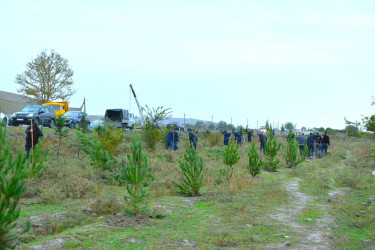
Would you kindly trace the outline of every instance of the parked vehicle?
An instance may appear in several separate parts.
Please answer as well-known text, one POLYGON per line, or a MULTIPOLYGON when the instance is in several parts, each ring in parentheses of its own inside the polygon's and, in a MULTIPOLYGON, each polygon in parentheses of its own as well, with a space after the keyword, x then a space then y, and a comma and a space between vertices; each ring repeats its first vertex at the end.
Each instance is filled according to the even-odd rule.
POLYGON ((48 106, 52 106, 55 111, 56 117, 60 115, 62 115, 71 110, 69 108, 68 102, 48 102, 41 105, 48 106))
POLYGON ((167 128, 169 129, 170 128, 175 128, 175 130, 180 130, 184 131, 185 129, 185 125, 182 123, 179 123, 175 124, 167 124, 167 128))
POLYGON ((103 120, 96 120, 90 124, 89 128, 92 129, 93 129, 100 126, 104 127, 105 123, 103 120))
POLYGON ((32 121, 38 125, 48 126, 52 128, 53 127, 55 126, 55 121, 56 117, 54 109, 50 106, 34 105, 28 105, 18 112, 14 113, 9 120, 10 123, 14 126, 18 126, 22 124, 26 125, 30 125, 31 121, 32 121))
MULTIPOLYGON (((84 112, 76 111, 67 111, 63 116, 66 120, 66 125, 64 126, 68 126, 70 128, 75 128, 79 127, 79 125, 85 113, 84 112)), ((88 128, 90 125, 90 120, 87 114, 85 115, 88 128)))
POLYGON ((135 121, 134 114, 129 113, 128 110, 122 109, 107 109, 105 113, 105 119, 106 123, 114 127, 126 129, 124 128, 128 128, 133 129, 134 127, 135 121))

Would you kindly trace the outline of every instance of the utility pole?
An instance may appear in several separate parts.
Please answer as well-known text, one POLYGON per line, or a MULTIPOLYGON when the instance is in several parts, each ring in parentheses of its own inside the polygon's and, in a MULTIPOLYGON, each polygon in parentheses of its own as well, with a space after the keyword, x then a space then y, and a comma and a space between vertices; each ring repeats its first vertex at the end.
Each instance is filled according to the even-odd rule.
POLYGON ((258 120, 257 122, 257 131, 258 129, 258 120))
POLYGON ((233 125, 232 122, 232 116, 231 119, 231 125, 233 125))
POLYGON ((83 105, 84 109, 84 113, 86 113, 86 101, 84 96, 83 105))
POLYGON ((247 126, 246 126, 248 129, 248 118, 247 121, 247 126))
POLYGON ((184 127, 186 125, 185 120, 185 112, 184 115, 184 127))
POLYGON ((213 124, 213 114, 212 117, 211 123, 213 124))

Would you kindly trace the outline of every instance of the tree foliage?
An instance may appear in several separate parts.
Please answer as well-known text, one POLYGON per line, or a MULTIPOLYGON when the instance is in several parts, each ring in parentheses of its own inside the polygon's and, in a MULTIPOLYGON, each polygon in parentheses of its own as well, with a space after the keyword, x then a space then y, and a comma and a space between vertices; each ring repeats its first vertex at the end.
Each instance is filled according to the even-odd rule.
POLYGON ((64 127, 66 123, 66 119, 64 116, 60 115, 56 118, 56 122, 54 130, 54 134, 58 136, 59 138, 59 143, 57 153, 57 157, 58 159, 61 145, 62 138, 67 137, 68 135, 68 130, 66 129, 64 129, 64 127))
POLYGON ((229 182, 234 172, 234 168, 233 167, 240 159, 239 152, 238 154, 239 145, 234 143, 232 140, 225 149, 224 153, 224 157, 223 159, 224 163, 227 167, 226 172, 225 171, 227 180, 229 182))
POLYGON ((66 100, 76 92, 72 89, 73 81, 72 77, 74 73, 73 70, 69 67, 68 60, 64 58, 53 50, 51 50, 49 54, 47 51, 42 51, 39 55, 26 65, 26 69, 22 74, 18 74, 15 81, 20 87, 17 91, 33 102, 40 104, 58 99, 66 100))
POLYGON ((250 173, 253 177, 259 174, 262 166, 264 164, 258 153, 254 142, 252 142, 252 145, 248 153, 249 159, 249 163, 248 168, 250 173))
POLYGON ((286 122, 284 126, 286 131, 289 131, 294 129, 294 126, 292 122, 287 122, 287 124, 286 122))
POLYGON ((199 191, 203 184, 203 179, 204 161, 202 157, 197 154, 197 151, 187 146, 186 152, 184 155, 184 162, 180 162, 180 168, 184 177, 181 184, 176 184, 178 183, 173 182, 179 189, 179 193, 183 195, 191 196, 195 196, 199 195, 199 191))
POLYGON ((281 143, 277 143, 272 127, 271 126, 267 132, 268 139, 265 145, 265 165, 264 163, 265 170, 270 171, 277 171, 279 164, 280 160, 276 159, 277 154, 281 147, 281 143))
POLYGON ((149 108, 146 104, 144 108, 143 106, 142 109, 146 114, 146 123, 147 123, 153 127, 157 127, 157 126, 159 122, 164 120, 170 116, 172 112, 170 108, 164 108, 164 106, 160 106, 156 108, 149 108))
MULTIPOLYGON (((285 150, 284 157, 286 164, 287 167, 290 168, 294 168, 301 164, 303 162, 307 155, 305 153, 309 151, 304 150, 302 151, 302 155, 300 155, 299 150, 299 145, 298 141, 292 138, 292 133, 289 133, 288 136, 288 143, 285 150)), ((304 148, 307 148, 306 144, 304 148)))
MULTIPOLYGON (((6 130, 0 125, 0 249, 13 248, 14 246, 15 240, 20 232, 14 230, 17 225, 15 221, 19 218, 20 214, 19 202, 25 192, 26 186, 24 181, 27 176, 25 167, 26 165, 26 156, 20 152, 18 152, 17 156, 14 160, 8 143, 6 141, 6 130)), ((28 223, 24 231, 25 232, 30 228, 30 224, 28 223)))
POLYGON ((142 152, 142 146, 141 142, 134 133, 131 142, 131 154, 127 153, 128 162, 126 165, 123 159, 121 165, 121 174, 122 178, 127 185, 127 189, 128 195, 125 195, 124 198, 131 206, 133 214, 138 214, 140 210, 139 204, 145 199, 149 194, 144 188, 146 177, 150 176, 147 155, 142 152))

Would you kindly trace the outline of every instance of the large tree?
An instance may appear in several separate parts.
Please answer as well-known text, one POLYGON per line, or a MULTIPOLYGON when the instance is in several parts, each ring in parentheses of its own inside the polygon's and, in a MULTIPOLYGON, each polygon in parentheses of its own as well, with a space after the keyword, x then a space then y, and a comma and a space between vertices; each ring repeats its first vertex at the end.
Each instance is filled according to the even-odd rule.
POLYGON ((287 124, 286 122, 284 126, 287 131, 290 131, 294 129, 294 126, 292 122, 287 122, 287 124))
POLYGON ((39 55, 26 65, 26 69, 23 73, 16 76, 16 83, 20 85, 18 92, 24 95, 27 99, 40 104, 51 101, 58 100, 56 99, 66 100, 76 92, 72 89, 73 81, 72 77, 74 73, 72 69, 69 67, 68 60, 61 57, 61 55, 52 50, 48 53, 47 51, 42 51, 39 55))

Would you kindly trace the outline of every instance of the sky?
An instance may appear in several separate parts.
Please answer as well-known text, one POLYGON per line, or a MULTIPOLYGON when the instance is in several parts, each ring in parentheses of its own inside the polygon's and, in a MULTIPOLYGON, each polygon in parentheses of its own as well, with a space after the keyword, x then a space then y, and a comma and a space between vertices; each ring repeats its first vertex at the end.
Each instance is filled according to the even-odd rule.
POLYGON ((290 0, 240 0, 222 1, 218 0, 160 1, 90 1, 71 0, 57 1, 49 0, 17 1, 0 0, 0 90, 17 93, 16 75, 24 72, 28 63, 44 50, 53 50, 68 60, 74 72, 73 81, 76 94, 70 98, 70 106, 80 107, 86 97, 88 115, 104 115, 106 109, 113 108, 130 109, 135 115, 139 114, 134 98, 130 94, 129 83, 133 85, 141 106, 171 108, 173 117, 193 118, 217 122, 221 121, 254 128, 264 125, 267 120, 276 127, 291 121, 298 128, 328 127, 338 129, 345 128, 344 118, 354 121, 375 112, 375 106, 371 106, 372 96, 375 96, 375 0, 316 0, 312 1, 290 0))

